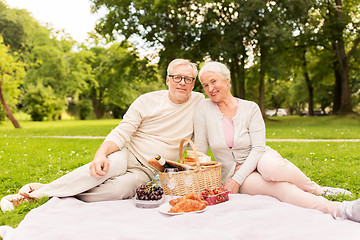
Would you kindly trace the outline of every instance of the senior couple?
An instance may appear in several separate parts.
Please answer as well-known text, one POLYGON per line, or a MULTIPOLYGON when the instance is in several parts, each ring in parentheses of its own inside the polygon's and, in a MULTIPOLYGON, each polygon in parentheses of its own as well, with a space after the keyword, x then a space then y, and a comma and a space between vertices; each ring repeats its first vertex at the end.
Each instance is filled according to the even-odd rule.
POLYGON ((224 64, 217 62, 206 63, 199 72, 199 79, 209 99, 205 99, 201 93, 192 92, 198 73, 196 65, 185 59, 174 59, 168 66, 166 80, 167 90, 152 92, 143 95, 134 101, 117 127, 109 133, 95 155, 93 161, 67 174, 48 184, 30 183, 21 188, 18 194, 6 196, 1 201, 1 209, 5 211, 14 209, 12 200, 26 196, 30 198, 75 196, 77 198, 88 202, 125 199, 133 197, 137 187, 153 178, 156 171, 146 161, 158 153, 166 159, 177 159, 179 142, 184 138, 193 138, 198 151, 207 153, 209 146, 217 162, 222 162, 222 186, 234 193, 271 196, 288 203, 305 208, 317 209, 334 217, 360 222, 360 200, 339 202, 326 200, 322 195, 352 194, 346 190, 338 188, 322 187, 312 181, 294 165, 274 150, 265 145, 265 125, 259 108, 256 103, 233 97, 230 90, 230 71, 224 64))

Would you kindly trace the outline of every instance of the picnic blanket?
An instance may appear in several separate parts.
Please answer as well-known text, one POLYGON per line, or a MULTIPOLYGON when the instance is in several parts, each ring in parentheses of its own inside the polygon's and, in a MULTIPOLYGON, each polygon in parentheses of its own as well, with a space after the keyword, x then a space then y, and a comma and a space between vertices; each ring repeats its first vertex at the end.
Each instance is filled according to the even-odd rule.
MULTIPOLYGON (((238 239, 264 239, 269 240, 274 239, 278 240, 317 239, 360 239, 360 223, 344 220, 335 220, 328 214, 324 214, 319 211, 297 207, 266 196, 253 196, 242 194, 231 194, 229 201, 217 205, 209 206, 203 213, 195 213, 172 216, 160 212, 159 208, 147 209, 137 208, 132 199, 91 203, 86 203, 74 198, 53 198, 43 205, 29 212, 16 229, 6 226, 0 226, 0 235, 5 240, 35 240, 100 239, 104 240, 111 239, 173 239, 219 239, 223 240, 238 239)), ((166 196, 166 202, 171 198, 166 196)))

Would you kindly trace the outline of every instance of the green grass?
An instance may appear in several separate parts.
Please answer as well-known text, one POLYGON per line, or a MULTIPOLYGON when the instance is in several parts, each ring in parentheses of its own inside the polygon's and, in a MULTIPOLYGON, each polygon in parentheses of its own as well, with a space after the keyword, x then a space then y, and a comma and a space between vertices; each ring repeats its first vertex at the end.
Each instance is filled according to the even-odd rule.
POLYGON ((23 137, 28 136, 105 136, 114 128, 118 125, 121 120, 117 119, 105 119, 101 120, 86 120, 82 121, 78 120, 47 121, 42 122, 24 121, 19 122, 22 128, 16 129, 12 126, 11 122, 7 121, 0 123, 0 136, 12 137, 19 136, 23 137))
MULTIPOLYGON (((301 117, 297 116, 277 117, 271 117, 266 120, 266 137, 269 139, 301 139, 305 138, 312 139, 360 139, 360 116, 351 115, 347 117, 332 116, 320 117, 301 117)), ((0 136, 68 136, 106 136, 113 128, 117 126, 120 121, 119 119, 104 119, 102 120, 88 120, 84 121, 74 120, 69 120, 42 122, 20 121, 21 129, 14 129, 10 121, 0 122, 0 136)))
MULTIPOLYGON (((0 175, 0 198, 10 194, 17 193, 22 186, 28 183, 34 182, 47 183, 52 181, 74 169, 91 161, 95 152, 103 140, 99 139, 49 139, 35 138, 13 137, 7 137, 5 138, 0 138, 0 164, 1 168, 0 175)), ((36 202, 22 205, 13 212, 0 213, 0 225, 8 225, 16 227, 29 211, 47 201, 43 199, 40 203, 36 202)))
MULTIPOLYGON (((14 129, 10 122, 6 121, 0 124, 0 164, 1 168, 0 175, 0 198, 15 193, 24 185, 31 182, 47 183, 86 163, 91 161, 95 152, 103 140, 99 139, 70 139, 48 138, 33 138, 32 136, 104 136, 119 123, 119 120, 88 120, 84 121, 74 120, 69 120, 49 122, 39 122, 21 121, 22 129, 14 129)), ((352 198, 340 196, 330 199, 335 200, 351 200, 360 197, 360 180, 359 176, 360 170, 359 142, 268 142, 267 144, 296 165, 310 178, 321 185, 346 188, 355 194, 352 198)), ((360 138, 360 124, 358 117, 332 117, 284 117, 270 118, 266 122, 268 138, 302 138, 311 139, 320 138, 335 139, 360 138)), ((7 225, 16 227, 28 212, 44 203, 48 199, 44 199, 39 202, 35 202, 23 204, 12 212, 0 213, 0 225, 7 225)))
POLYGON ((302 139, 306 138, 311 139, 360 139, 360 117, 355 115, 351 115, 346 117, 332 116, 310 117, 291 116, 283 117, 270 117, 266 122, 266 137, 269 139, 302 139))

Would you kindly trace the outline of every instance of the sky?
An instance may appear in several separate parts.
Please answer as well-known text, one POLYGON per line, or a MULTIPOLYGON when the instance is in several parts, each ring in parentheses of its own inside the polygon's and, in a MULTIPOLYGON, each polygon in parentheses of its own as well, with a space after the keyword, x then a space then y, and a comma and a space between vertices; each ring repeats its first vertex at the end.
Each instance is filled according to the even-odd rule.
POLYGON ((58 30, 63 30, 71 36, 75 40, 80 43, 84 42, 88 35, 87 33, 93 31, 96 21, 102 16, 104 16, 104 12, 95 14, 92 14, 90 9, 91 3, 89 0, 4 0, 10 8, 26 9, 37 20, 42 24, 49 23, 54 28, 58 30))

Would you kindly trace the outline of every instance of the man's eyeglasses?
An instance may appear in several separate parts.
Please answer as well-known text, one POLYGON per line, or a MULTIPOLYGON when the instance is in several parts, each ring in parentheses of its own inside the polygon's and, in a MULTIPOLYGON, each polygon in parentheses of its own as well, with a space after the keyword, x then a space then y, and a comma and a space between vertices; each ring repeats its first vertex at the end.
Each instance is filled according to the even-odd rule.
POLYGON ((176 83, 180 83, 183 79, 186 84, 190 84, 196 79, 193 77, 185 76, 173 75, 167 75, 176 83))

